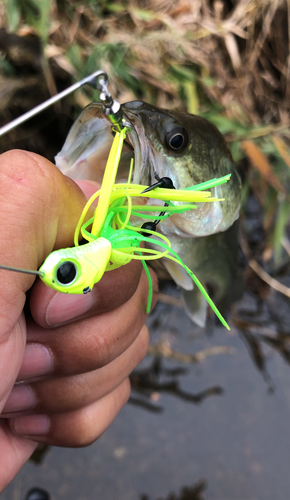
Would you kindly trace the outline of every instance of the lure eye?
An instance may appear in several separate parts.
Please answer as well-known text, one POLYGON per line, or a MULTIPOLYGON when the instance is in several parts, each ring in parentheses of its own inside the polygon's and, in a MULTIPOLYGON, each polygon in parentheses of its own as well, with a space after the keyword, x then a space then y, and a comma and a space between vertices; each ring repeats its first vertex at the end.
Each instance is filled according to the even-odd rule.
POLYGON ((169 132, 167 134, 166 139, 167 147, 172 150, 175 151, 180 151, 184 149, 187 146, 188 142, 188 134, 186 130, 182 127, 181 126, 177 126, 169 132))
POLYGON ((67 262, 62 263, 57 270, 57 272, 56 276, 59 283, 65 285, 71 284, 75 279, 77 275, 77 269, 74 263, 69 261, 65 261, 67 262))

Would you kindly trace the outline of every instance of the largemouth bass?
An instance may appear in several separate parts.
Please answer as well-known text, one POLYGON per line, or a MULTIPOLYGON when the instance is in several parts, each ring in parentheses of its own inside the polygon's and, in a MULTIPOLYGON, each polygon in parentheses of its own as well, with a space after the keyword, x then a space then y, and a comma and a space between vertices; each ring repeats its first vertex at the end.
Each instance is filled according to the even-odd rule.
MULTIPOLYGON (((125 118, 130 124, 133 130, 127 135, 127 153, 126 148, 118 171, 119 179, 126 180, 128 175, 129 157, 134 155, 133 183, 150 185, 156 182, 156 175, 160 177, 170 177, 176 189, 182 189, 213 178, 231 174, 229 183, 213 188, 213 195, 224 200, 212 203, 199 203, 197 210, 173 215, 158 226, 158 230, 170 238, 172 247, 186 264, 209 290, 217 304, 224 312, 228 304, 238 296, 237 271, 237 231, 235 226, 231 227, 238 217, 241 198, 241 183, 229 151, 223 137, 214 125, 199 116, 183 113, 164 110, 139 101, 133 101, 122 105, 125 118)), ((86 107, 72 127, 61 151, 55 158, 56 164, 64 174, 74 179, 89 179, 101 182, 112 141, 111 123, 104 117, 101 104, 93 103, 86 107)), ((183 290, 184 303, 186 311, 193 321, 202 327, 206 323, 206 301, 196 288, 188 275, 178 264, 164 259, 163 263, 172 278, 183 290)))

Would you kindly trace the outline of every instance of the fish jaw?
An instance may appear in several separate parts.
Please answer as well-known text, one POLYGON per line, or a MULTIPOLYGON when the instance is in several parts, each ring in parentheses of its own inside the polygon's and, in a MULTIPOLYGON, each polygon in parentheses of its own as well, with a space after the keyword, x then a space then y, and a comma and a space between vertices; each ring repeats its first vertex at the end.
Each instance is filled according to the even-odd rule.
MULTIPOLYGON (((102 103, 91 103, 81 113, 73 125, 61 150, 55 157, 55 164, 64 174, 73 179, 77 179, 92 180, 101 183, 110 151, 113 142, 112 125, 108 118, 104 116, 102 103)), ((134 179, 139 179, 135 182, 139 183, 141 176, 148 179, 143 173, 142 166, 142 158, 147 159, 145 148, 141 151, 139 138, 133 125, 129 123, 130 127, 129 141, 134 151, 134 179)), ((130 161, 127 161, 123 169, 121 164, 118 170, 120 178, 127 180, 129 171, 130 161)), ((122 152, 121 163, 124 156, 124 152, 122 152)), ((125 114, 126 121, 129 121, 125 114)))
POLYGON ((55 158, 56 165, 64 174, 73 179, 81 179, 92 180, 100 182, 104 172, 109 152, 113 141, 110 124, 102 112, 102 105, 98 103, 93 103, 85 108, 73 125, 61 150, 55 158))
MULTIPOLYGON (((196 203, 197 208, 193 210, 187 211, 181 214, 174 214, 162 222, 161 233, 170 238, 175 236, 182 238, 188 238, 201 237, 225 231, 239 218, 239 204, 237 204, 236 209, 228 213, 227 217, 224 216, 223 205, 224 201, 217 201, 213 202, 196 203)), ((218 189, 214 189, 212 195, 220 199, 221 197, 218 192, 218 189)), ((176 204, 181 205, 181 203, 174 203, 176 204)))

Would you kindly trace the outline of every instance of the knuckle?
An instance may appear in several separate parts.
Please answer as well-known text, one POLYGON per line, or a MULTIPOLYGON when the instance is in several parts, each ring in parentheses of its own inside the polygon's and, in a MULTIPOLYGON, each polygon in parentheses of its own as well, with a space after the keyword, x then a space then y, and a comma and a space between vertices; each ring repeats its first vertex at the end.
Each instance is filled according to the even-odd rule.
POLYGON ((114 345, 108 340, 109 334, 105 328, 95 336, 88 339, 88 358, 90 358, 92 362, 92 369, 100 368, 107 365, 112 359, 112 352, 114 345))
POLYGON ((54 170, 51 163, 47 160, 35 154, 20 150, 14 150, 3 153, 0 157, 1 165, 1 175, 7 182, 20 187, 25 186, 25 189, 29 189, 32 186, 36 186, 41 178, 47 181, 48 178, 52 178, 54 170))
POLYGON ((24 151, 17 150, 7 152, 1 155, 0 160, 1 167, 0 172, 1 191, 0 196, 0 207, 5 206, 5 211, 7 215, 7 224, 17 226, 19 214, 25 216, 22 221, 27 231, 32 231, 35 223, 46 213, 54 207, 54 200, 57 193, 57 185, 56 178, 57 174, 49 161, 34 154, 24 151))

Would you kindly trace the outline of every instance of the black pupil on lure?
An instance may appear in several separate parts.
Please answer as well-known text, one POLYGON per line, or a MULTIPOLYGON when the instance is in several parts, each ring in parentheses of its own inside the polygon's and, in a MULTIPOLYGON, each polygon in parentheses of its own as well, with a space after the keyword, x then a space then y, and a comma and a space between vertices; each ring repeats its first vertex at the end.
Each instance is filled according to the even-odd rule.
POLYGON ((77 271, 75 264, 71 262, 67 261, 68 262, 64 262, 58 269, 57 272, 57 279, 59 283, 66 285, 72 283, 76 277, 77 271))
POLYGON ((187 146, 188 140, 188 135, 186 130, 182 127, 176 127, 168 133, 166 138, 167 142, 167 146, 172 150, 178 151, 183 149, 187 146))

